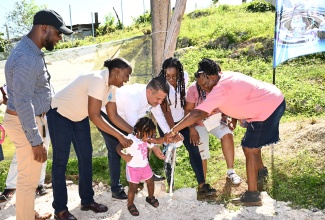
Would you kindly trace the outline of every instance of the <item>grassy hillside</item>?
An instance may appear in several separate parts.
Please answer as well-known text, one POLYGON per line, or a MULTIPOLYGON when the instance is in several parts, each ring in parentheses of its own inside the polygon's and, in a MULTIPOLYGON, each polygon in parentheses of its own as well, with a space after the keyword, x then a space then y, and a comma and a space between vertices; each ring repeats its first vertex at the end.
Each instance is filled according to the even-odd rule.
MULTIPOLYGON (((274 13, 270 12, 260 13, 253 13, 245 12, 243 6, 232 7, 226 6, 191 13, 184 18, 182 24, 178 42, 177 54, 188 72, 193 75, 197 68, 197 64, 201 58, 208 57, 216 60, 220 65, 223 70, 227 70, 238 71, 264 81, 272 82, 272 62, 273 46, 274 24, 274 13), (193 46, 189 48, 183 47, 193 46)), ((324 63, 325 57, 325 53, 319 53, 290 60, 280 65, 276 69, 276 85, 285 93, 288 108, 287 115, 324 115, 325 99, 324 87, 325 83, 324 63)))
MULTIPOLYGON (((316 134, 323 129, 325 112, 325 95, 324 91, 325 83, 325 53, 319 53, 290 60, 279 65, 276 71, 276 85, 284 92, 287 103, 287 110, 282 121, 284 129, 290 128, 284 139, 283 143, 263 150, 266 164, 270 169, 270 180, 267 186, 267 191, 276 200, 291 201, 294 207, 316 208, 325 209, 325 162, 323 151, 325 144, 316 134), (303 133, 307 128, 314 131, 313 136, 308 133, 303 133), (298 134, 302 134, 297 138, 291 137, 298 134), (290 144, 284 140, 291 140, 290 144)), ((274 24, 274 13, 270 12, 260 13, 252 13, 244 11, 244 6, 221 6, 219 7, 196 11, 186 15, 183 19, 175 54, 181 61, 193 80, 193 74, 197 69, 197 63, 204 57, 208 57, 217 61, 223 70, 238 71, 264 81, 272 83, 272 63, 274 24)), ((209 159, 208 174, 208 182, 218 189, 218 201, 226 203, 245 189, 245 160, 239 143, 245 130, 237 128, 234 135, 236 150, 236 160, 235 165, 238 173, 243 177, 244 181, 241 188, 229 187, 225 180, 226 165, 221 150, 220 142, 214 138, 210 138, 211 159, 209 159)), ((177 153, 177 163, 175 175, 175 188, 188 187, 196 187, 195 177, 190 165, 185 148, 180 148, 177 153)), ((91 41, 95 43, 140 35, 144 29, 149 29, 148 25, 122 30, 91 41)), ((109 184, 109 176, 107 172, 107 157, 94 157, 94 179, 109 184)), ((4 181, 9 163, 0 163, 0 189, 4 188, 4 181)), ((133 49, 141 49, 140 57, 150 53, 150 43, 141 43, 140 47, 134 44, 133 49)), ((151 164, 156 173, 162 173, 162 161, 151 156, 151 164)), ((72 177, 77 174, 77 163, 75 159, 70 159, 68 174, 72 177)), ((94 127, 92 133, 96 145, 103 145, 103 141, 94 127)), ((138 61, 144 72, 148 70, 148 60, 138 61)), ((121 178, 124 185, 126 185, 125 175, 121 174, 121 178)), ((50 174, 51 162, 48 164, 48 174, 50 174)), ((123 56, 128 57, 128 53, 124 52, 123 56)))

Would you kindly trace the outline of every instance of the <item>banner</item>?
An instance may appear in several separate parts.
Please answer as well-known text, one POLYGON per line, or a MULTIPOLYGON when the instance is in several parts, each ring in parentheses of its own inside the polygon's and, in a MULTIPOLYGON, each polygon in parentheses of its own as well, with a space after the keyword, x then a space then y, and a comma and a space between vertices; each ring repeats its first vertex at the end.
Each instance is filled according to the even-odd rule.
POLYGON ((277 0, 276 5, 276 12, 275 29, 274 40, 273 63, 273 68, 274 68, 281 63, 291 58, 313 53, 325 51, 325 0, 277 0))

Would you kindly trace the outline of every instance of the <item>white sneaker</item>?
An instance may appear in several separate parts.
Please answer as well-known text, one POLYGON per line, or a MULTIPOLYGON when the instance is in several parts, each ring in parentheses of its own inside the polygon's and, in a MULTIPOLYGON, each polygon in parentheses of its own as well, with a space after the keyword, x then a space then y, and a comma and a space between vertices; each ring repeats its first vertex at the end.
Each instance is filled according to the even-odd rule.
POLYGON ((240 184, 242 180, 241 179, 235 172, 233 172, 229 174, 227 172, 227 177, 231 180, 232 184, 236 185, 240 184))

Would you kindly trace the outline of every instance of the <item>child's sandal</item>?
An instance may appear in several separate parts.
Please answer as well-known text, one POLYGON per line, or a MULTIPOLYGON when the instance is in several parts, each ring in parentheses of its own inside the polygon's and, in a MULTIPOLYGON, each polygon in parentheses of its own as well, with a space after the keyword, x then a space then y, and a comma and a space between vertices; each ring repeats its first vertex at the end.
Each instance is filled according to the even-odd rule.
POLYGON ((146 202, 153 206, 153 207, 157 208, 159 206, 159 202, 154 196, 150 198, 148 197, 146 197, 146 202))
POLYGON ((132 216, 139 216, 139 213, 135 205, 133 204, 129 206, 128 205, 128 210, 132 216))

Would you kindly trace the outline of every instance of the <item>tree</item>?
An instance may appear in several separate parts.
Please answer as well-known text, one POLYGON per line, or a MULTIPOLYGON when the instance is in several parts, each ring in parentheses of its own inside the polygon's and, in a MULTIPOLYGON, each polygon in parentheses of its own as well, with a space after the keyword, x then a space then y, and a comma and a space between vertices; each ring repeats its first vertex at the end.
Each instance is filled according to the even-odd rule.
POLYGON ((9 41, 3 38, 4 34, 1 32, 0 33, 0 52, 5 52, 6 50, 6 45, 9 44, 9 41))
POLYGON ((171 11, 170 0, 162 0, 158 1, 154 0, 151 0, 151 5, 152 37, 152 55, 153 75, 158 76, 159 72, 164 59, 171 57, 175 53, 177 38, 179 33, 182 20, 186 5, 186 0, 177 0, 175 5, 174 12, 171 19, 171 11))
POLYGON ((171 9, 170 4, 170 0, 160 0, 162 1, 151 0, 151 6, 152 34, 152 57, 153 71, 153 75, 156 76, 158 75, 163 61, 163 54, 166 36, 167 35, 167 31, 170 20, 170 13, 171 9))
POLYGON ((21 36, 27 34, 30 30, 32 26, 33 22, 33 17, 37 11, 47 8, 47 5, 44 5, 40 6, 36 5, 34 0, 32 0, 29 2, 26 0, 23 0, 15 2, 13 10, 7 13, 6 17, 9 28, 10 33, 11 35, 16 37, 21 36))

